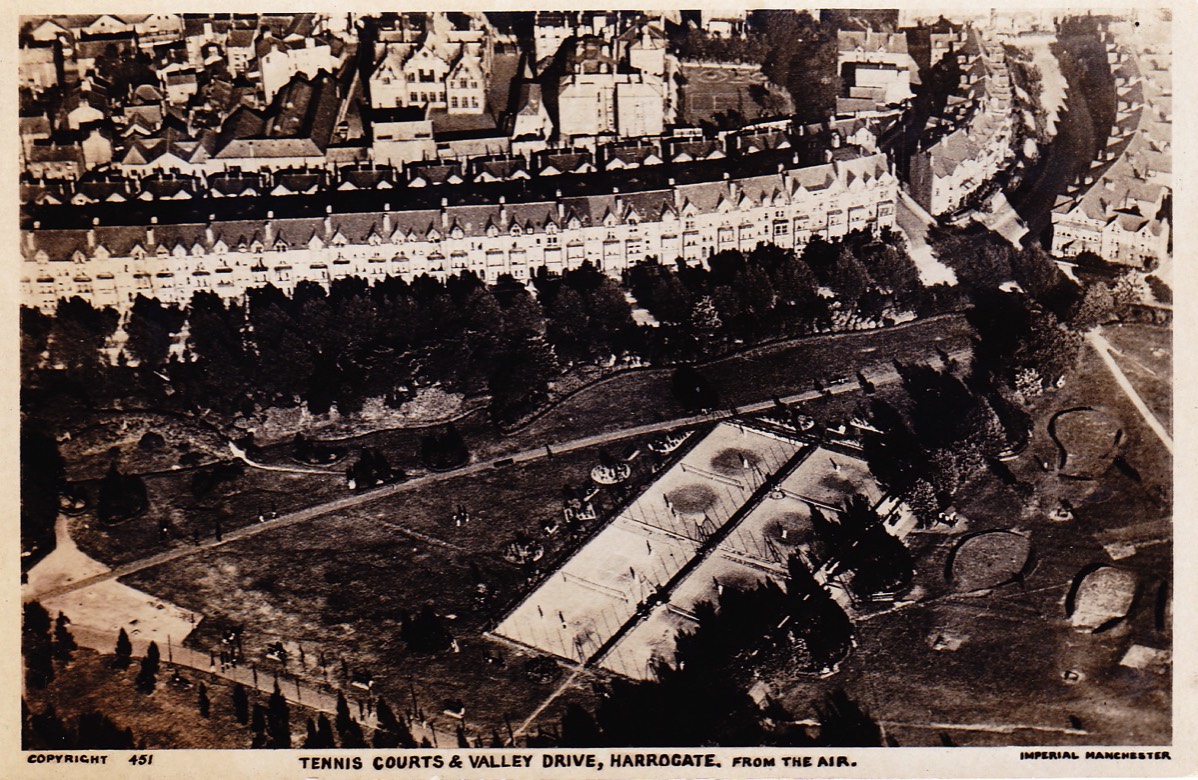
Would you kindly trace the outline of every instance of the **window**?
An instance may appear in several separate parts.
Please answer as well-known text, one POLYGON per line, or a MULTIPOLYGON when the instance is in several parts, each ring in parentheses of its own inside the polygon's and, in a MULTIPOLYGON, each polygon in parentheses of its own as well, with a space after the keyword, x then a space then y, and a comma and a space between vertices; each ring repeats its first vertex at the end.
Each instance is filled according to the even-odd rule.
POLYGON ((459 103, 457 95, 450 98, 450 108, 459 108, 458 102, 459 103))
POLYGON ((479 106, 478 99, 475 95, 470 98, 471 107, 476 108, 479 106))

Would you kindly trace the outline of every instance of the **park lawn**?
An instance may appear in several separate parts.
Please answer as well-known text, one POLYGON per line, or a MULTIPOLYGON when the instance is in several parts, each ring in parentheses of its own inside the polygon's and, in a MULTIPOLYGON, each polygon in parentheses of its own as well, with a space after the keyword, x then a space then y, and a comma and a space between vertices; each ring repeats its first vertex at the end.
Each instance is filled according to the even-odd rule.
POLYGON ((1122 395, 1094 351, 1087 347, 1065 386, 1036 400, 1031 411, 1036 423, 1030 448, 1009 465, 1016 476, 1033 484, 1041 508, 1026 508, 1014 491, 986 471, 959 492, 957 506, 968 520, 968 532, 1004 528, 1031 534, 1034 566, 1023 581, 975 595, 949 594, 944 562, 960 536, 921 534, 909 537, 916 563, 915 605, 856 620, 857 647, 838 675, 826 680, 798 680, 780 694, 781 702, 798 718, 815 716, 814 704, 831 689, 842 686, 901 745, 939 746, 944 738, 961 745, 1167 744, 1170 732, 1170 677, 1117 665, 1131 643, 1168 648, 1172 637, 1155 626, 1152 598, 1161 582, 1169 580, 1171 544, 1158 542, 1170 513, 1170 457, 1122 395), (1055 464, 1055 448, 1045 428, 1054 411, 1079 406, 1099 407, 1119 417, 1127 438, 1123 456, 1142 474, 1140 484, 1110 468, 1098 482, 1067 481, 1041 469, 1039 459, 1055 464), (1127 622, 1100 635, 1080 634, 1068 624, 1063 600, 1077 572, 1091 563, 1113 562, 1102 545, 1127 538, 1141 543, 1134 554, 1114 563, 1139 574, 1143 593, 1127 622), (1075 504, 1075 520, 1056 524, 1045 516, 1064 495, 1075 504), (940 634, 964 640, 957 651, 932 650, 930 640, 940 634), (1071 686, 1060 676, 1067 668, 1080 671, 1085 679, 1071 686), (1086 733, 1069 733, 1077 721, 1086 733))
MULTIPOLYGON (((92 711, 106 714, 121 728, 131 728, 137 745, 144 749, 218 749, 250 747, 254 735, 249 726, 238 723, 233 714, 231 681, 191 669, 182 669, 182 675, 194 685, 189 691, 167 684, 174 668, 163 659, 155 691, 148 696, 137 691, 134 682, 140 665, 137 660, 124 670, 111 668, 112 657, 83 649, 75 652, 72 662, 57 665, 55 678, 46 690, 27 689, 25 696, 32 712, 39 713, 52 704, 61 720, 73 726, 77 717, 92 711), (198 712, 198 685, 201 681, 206 687, 210 705, 210 716, 204 719, 198 712)), ((305 719, 314 714, 305 707, 289 702, 293 746, 302 745, 305 719)), ((256 702, 266 706, 268 695, 246 688, 251 709, 256 702)))
MULTIPOLYGON (((81 550, 96 559, 111 566, 137 560, 173 547, 193 544, 196 534, 202 541, 214 537, 216 518, 220 517, 222 533, 256 522, 259 513, 274 511, 282 514, 345 495, 347 491, 342 475, 299 474, 267 471, 247 466, 241 475, 230 481, 222 482, 203 495, 197 497, 192 487, 197 470, 191 469, 152 475, 144 477, 150 507, 139 516, 116 525, 100 525, 91 510, 71 521, 71 536, 81 550), (165 519, 174 527, 173 538, 165 541, 160 537, 159 526, 165 519)), ((99 487, 95 481, 83 483, 94 502, 99 487)))
POLYGON ((1173 404, 1172 339, 1172 328, 1140 324, 1122 324, 1103 328, 1102 333, 1114 347, 1122 353, 1112 355, 1140 396, 1165 427, 1172 433, 1173 404))
MULTIPOLYGON (((520 530, 546 546, 538 567, 548 573, 584 539, 561 530, 549 537, 540 530, 543 521, 561 517, 563 485, 583 485, 600 454, 596 447, 427 486, 299 525, 269 531, 203 554, 170 562, 127 578, 129 584, 206 615, 187 642, 203 652, 217 646, 223 628, 244 625, 247 661, 266 671, 279 665, 264 657, 266 643, 280 640, 294 649, 287 670, 312 682, 347 689, 343 671, 368 671, 377 679, 375 694, 410 710, 413 691, 418 706, 442 733, 454 733, 458 721, 441 714, 443 699, 467 702, 467 731, 490 738, 491 729, 507 730, 505 715, 519 724, 553 688, 527 679, 523 664, 538 654, 483 637, 536 581, 533 571, 502 560, 500 548, 520 530), (408 651, 401 637, 403 616, 415 613, 430 604, 458 643, 458 651, 419 656, 408 651), (458 505, 475 515, 459 527, 451 517, 458 505), (299 664, 297 643, 304 648, 304 664, 299 664), (503 665, 487 662, 487 656, 503 658, 503 665), (485 583, 487 592, 479 597, 477 583, 485 583)), ((632 481, 641 482, 654 470, 648 454, 635 458, 632 481)), ((607 508, 615 500, 605 488, 607 508)))

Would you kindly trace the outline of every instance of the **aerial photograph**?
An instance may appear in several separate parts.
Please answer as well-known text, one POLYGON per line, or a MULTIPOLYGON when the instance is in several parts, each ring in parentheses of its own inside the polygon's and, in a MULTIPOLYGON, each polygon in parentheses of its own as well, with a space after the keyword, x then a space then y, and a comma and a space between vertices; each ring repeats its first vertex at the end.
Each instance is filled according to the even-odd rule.
POLYGON ((21 746, 25 751, 292 748, 954 747, 1167 746, 1173 743, 1172 15, 1167 8, 1003 10, 957 4, 939 9, 624 10, 22 15, 18 32, 19 139, 21 746))

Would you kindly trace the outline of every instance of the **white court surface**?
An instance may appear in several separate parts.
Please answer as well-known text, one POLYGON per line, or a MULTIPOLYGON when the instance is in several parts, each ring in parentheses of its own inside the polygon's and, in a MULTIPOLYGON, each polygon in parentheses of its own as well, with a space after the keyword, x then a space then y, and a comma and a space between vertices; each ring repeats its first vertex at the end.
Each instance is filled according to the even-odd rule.
POLYGON ((863 459, 819 446, 809 446, 802 458, 778 483, 772 491, 737 522, 726 538, 673 589, 666 604, 658 605, 649 616, 627 632, 599 662, 602 667, 633 679, 652 679, 655 660, 673 661, 678 630, 693 631, 697 624, 690 616, 700 602, 718 603, 720 587, 751 589, 769 579, 785 588, 789 553, 805 549, 811 538, 810 516, 813 504, 827 515, 835 515, 850 496, 860 492, 876 507, 883 494, 863 459))
POLYGON ((812 506, 833 515, 852 494, 861 493, 877 506, 883 495, 863 458, 732 422, 720 423, 507 616, 494 633, 579 663, 595 660, 603 668, 634 679, 651 679, 655 660, 673 661, 677 632, 695 629, 694 609, 702 602, 717 602, 722 587, 751 588, 769 578, 781 585, 786 581, 788 555, 810 543, 812 506), (727 533, 715 548, 703 549, 703 542, 721 528, 727 533), (772 487, 746 512, 740 512, 768 479, 772 487), (664 598, 646 614, 637 610, 657 593, 664 598), (662 588, 690 564, 692 568, 665 593, 662 588), (738 511, 735 527, 725 528, 738 511), (609 644, 622 629, 625 633, 609 644))
POLYGON ((634 616, 640 603, 659 590, 695 556, 703 540, 722 527, 762 483, 799 452, 801 444, 781 436, 729 422, 719 424, 662 475, 502 621, 494 632, 499 635, 581 663, 589 659, 634 616))

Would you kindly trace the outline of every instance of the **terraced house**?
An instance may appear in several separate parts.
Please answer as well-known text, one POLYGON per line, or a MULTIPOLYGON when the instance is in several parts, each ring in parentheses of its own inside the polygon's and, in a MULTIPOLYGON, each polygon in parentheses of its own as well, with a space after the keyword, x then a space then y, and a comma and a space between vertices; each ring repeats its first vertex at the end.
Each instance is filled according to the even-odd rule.
MULTIPOLYGON (((126 309, 138 294, 169 302, 187 302, 196 291, 209 290, 227 298, 240 298, 248 289, 270 283, 289 292, 301 279, 327 283, 339 277, 441 277, 468 270, 491 282, 506 274, 526 280, 542 266, 554 273, 589 262, 612 275, 650 259, 700 261, 723 249, 749 250, 764 242, 787 247, 801 246, 816 236, 833 238, 854 230, 877 230, 894 225, 898 182, 882 154, 804 167, 780 166, 774 174, 681 183, 650 189, 516 199, 521 190, 501 181, 485 188, 444 185, 405 189, 402 195, 378 189, 356 193, 365 199, 390 198, 376 207, 342 212, 327 204, 325 213, 299 217, 300 209, 290 209, 285 217, 268 210, 258 218, 189 219, 202 204, 191 200, 137 225, 104 225, 56 230, 33 223, 22 234, 22 284, 24 300, 51 311, 59 298, 78 295, 98 305, 126 309)), ((229 204, 236 199, 220 199, 209 204, 229 204)))

